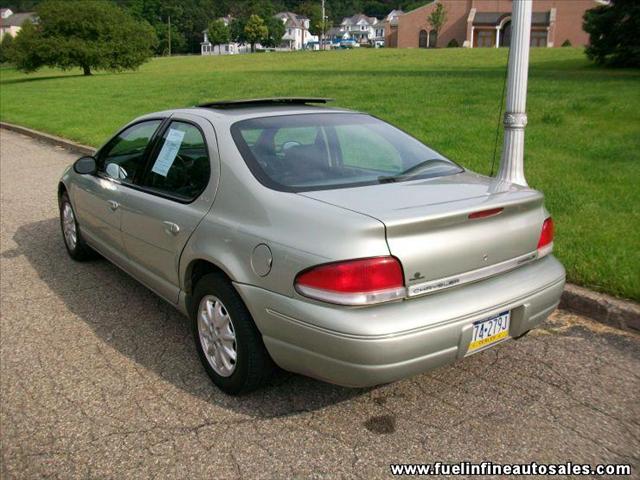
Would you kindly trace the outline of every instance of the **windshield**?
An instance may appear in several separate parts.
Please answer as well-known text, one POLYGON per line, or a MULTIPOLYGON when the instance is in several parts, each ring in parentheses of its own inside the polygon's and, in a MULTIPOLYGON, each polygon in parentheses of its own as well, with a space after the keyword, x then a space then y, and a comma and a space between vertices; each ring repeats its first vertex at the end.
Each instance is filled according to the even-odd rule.
POLYGON ((324 113, 265 117, 241 121, 231 126, 231 132, 237 146, 252 172, 264 185, 279 190, 294 192, 349 187, 421 179, 458 173, 463 170, 457 165, 402 131, 376 118, 364 114, 324 113))

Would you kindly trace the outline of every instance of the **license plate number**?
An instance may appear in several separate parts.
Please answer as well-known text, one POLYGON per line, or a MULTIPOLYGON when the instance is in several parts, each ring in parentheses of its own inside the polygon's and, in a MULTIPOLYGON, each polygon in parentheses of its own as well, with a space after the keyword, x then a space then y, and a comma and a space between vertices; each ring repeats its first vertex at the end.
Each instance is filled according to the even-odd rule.
POLYGON ((472 338, 466 355, 479 351, 505 339, 509 337, 510 312, 506 311, 493 316, 489 318, 477 321, 473 323, 473 329, 472 338))

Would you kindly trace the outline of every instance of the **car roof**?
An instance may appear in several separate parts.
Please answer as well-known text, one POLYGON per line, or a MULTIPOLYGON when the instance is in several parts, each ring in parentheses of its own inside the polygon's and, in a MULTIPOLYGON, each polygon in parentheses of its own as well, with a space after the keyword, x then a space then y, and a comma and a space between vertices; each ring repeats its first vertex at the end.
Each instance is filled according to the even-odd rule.
POLYGON ((173 109, 152 113, 140 117, 137 121, 147 118, 168 116, 181 113, 201 116, 213 122, 231 124, 239 121, 248 119, 275 116, 320 113, 360 113, 355 111, 341 108, 316 105, 303 102, 290 102, 280 99, 266 100, 270 99, 258 99, 255 101, 251 101, 217 102, 189 108, 173 109))
POLYGON ((321 113, 355 113, 352 111, 334 107, 315 106, 303 105, 282 106, 255 106, 233 109, 227 109, 221 110, 196 107, 199 114, 206 117, 212 117, 218 119, 227 119, 231 124, 241 120, 264 117, 274 116, 321 113))

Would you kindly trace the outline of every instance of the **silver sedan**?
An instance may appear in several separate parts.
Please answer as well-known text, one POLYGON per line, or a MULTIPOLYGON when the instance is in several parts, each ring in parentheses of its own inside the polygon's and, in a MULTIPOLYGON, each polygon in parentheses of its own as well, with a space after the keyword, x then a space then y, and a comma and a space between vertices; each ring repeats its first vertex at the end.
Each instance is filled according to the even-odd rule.
POLYGON ((99 253, 190 317, 197 349, 207 373, 218 387, 232 395, 252 390, 265 382, 275 366, 345 386, 370 386, 417 374, 523 335, 543 321, 557 307, 566 276, 563 267, 553 256, 553 223, 537 191, 470 172, 404 132, 368 114, 325 107, 323 99, 287 98, 215 103, 146 115, 129 123, 92 156, 81 158, 64 172, 58 190, 63 238, 71 258, 81 261, 99 253))

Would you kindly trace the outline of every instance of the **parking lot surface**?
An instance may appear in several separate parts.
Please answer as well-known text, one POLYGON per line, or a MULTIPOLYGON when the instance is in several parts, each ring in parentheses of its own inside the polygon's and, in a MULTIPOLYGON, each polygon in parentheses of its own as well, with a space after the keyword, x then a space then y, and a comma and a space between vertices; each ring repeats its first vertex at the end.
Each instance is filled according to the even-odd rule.
POLYGON ((499 463, 546 462, 631 463, 635 479, 640 475, 640 336, 615 330, 563 312, 556 313, 543 327, 518 341, 510 341, 445 368, 402 381, 370 389, 348 389, 281 372, 268 387, 239 399, 221 394, 208 380, 198 361, 187 320, 145 288, 103 259, 80 265, 67 257, 59 229, 55 186, 64 167, 75 159, 73 154, 0 129, 1 191, 0 292, 1 297, 0 356, 2 478, 389 478, 389 463, 484 461, 499 463))

